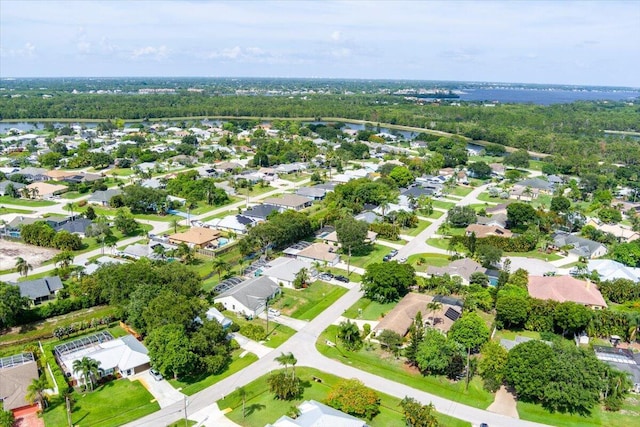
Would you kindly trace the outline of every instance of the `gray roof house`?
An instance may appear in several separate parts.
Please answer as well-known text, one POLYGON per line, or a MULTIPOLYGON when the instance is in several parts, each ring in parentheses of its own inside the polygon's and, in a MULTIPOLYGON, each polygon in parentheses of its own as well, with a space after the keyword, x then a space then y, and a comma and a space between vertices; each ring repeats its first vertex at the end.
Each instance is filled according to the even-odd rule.
POLYGON ((495 214, 489 217, 483 216, 477 216, 477 224, 489 226, 498 226, 506 229, 507 221, 507 215, 503 213, 498 213, 500 214, 495 214))
POLYGON ((595 241, 570 234, 561 232, 556 232, 553 236, 554 245, 558 248, 561 248, 565 246, 571 246, 572 248, 569 252, 588 259, 597 258, 606 255, 608 251, 606 246, 600 243, 595 241))
POLYGON ((44 301, 51 299, 61 289, 63 289, 63 285, 59 276, 55 276, 51 277, 48 277, 16 283, 20 290, 21 296, 29 298, 34 304, 39 304, 44 301))
POLYGON ((554 183, 544 180, 540 178, 529 178, 518 182, 513 186, 529 187, 533 189, 536 189, 547 192, 553 192, 555 185, 554 183))
POLYGON ((3 196, 7 194, 6 192, 7 190, 7 186, 12 185, 15 190, 18 190, 26 186, 25 184, 15 182, 7 180, 3 180, 5 181, 0 182, 0 195, 3 196))
POLYGON ((68 233, 76 234, 84 236, 87 228, 92 225, 92 221, 86 218, 78 218, 73 220, 69 221, 54 228, 57 232, 64 230, 70 232, 68 233))
POLYGON ((281 417, 272 424, 267 424, 266 427, 322 427, 326 426, 337 427, 367 427, 366 422, 321 403, 314 400, 309 400, 301 403, 298 407, 300 414, 297 418, 293 419, 285 415, 281 417))
POLYGON ((256 219, 258 221, 264 221, 267 219, 268 215, 275 211, 281 211, 281 208, 277 206, 266 204, 262 204, 250 208, 246 210, 242 213, 243 216, 256 219))
POLYGON ((107 206, 112 197, 122 194, 122 190, 118 188, 114 188, 101 191, 95 191, 87 201, 92 204, 98 204, 103 206, 107 206))
POLYGON ((15 173, 17 175, 23 175, 32 181, 46 181, 50 179, 47 173, 47 169, 41 168, 31 167, 27 167, 22 169, 15 173))
POLYGON ((354 217, 355 220, 366 222, 369 224, 371 224, 380 220, 381 216, 374 212, 370 211, 366 211, 359 214, 354 217))
POLYGON ((318 273, 311 263, 300 260, 287 257, 280 257, 269 262, 267 266, 263 268, 262 275, 268 277, 276 283, 282 283, 284 286, 292 288, 295 278, 299 271, 305 268, 311 277, 315 277, 318 273))
POLYGON ((323 200, 326 194, 326 190, 321 188, 307 187, 301 187, 296 191, 296 195, 306 197, 312 200, 323 200))
POLYGON ((441 276, 448 273, 451 276, 458 276, 462 278, 464 284, 468 284, 472 274, 478 272, 485 274, 487 274, 487 270, 474 260, 467 258, 452 261, 448 266, 442 267, 429 266, 427 269, 426 274, 433 276, 441 276))
POLYGON ((215 303, 221 302, 225 308, 234 312, 248 316, 255 317, 259 314, 264 311, 266 305, 265 301, 272 298, 280 292, 280 286, 268 277, 260 276, 242 282, 216 296, 214 300, 215 303))

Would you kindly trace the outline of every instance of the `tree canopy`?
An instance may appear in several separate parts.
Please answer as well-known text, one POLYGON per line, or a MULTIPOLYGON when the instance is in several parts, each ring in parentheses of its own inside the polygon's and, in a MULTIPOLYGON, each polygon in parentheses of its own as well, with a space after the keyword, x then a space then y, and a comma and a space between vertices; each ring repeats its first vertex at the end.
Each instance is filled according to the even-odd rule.
POLYGON ((410 264, 401 264, 396 261, 391 262, 370 264, 366 267, 365 273, 362 279, 362 288, 366 297, 381 303, 386 303, 396 301, 408 293, 409 288, 416 284, 415 270, 410 264))

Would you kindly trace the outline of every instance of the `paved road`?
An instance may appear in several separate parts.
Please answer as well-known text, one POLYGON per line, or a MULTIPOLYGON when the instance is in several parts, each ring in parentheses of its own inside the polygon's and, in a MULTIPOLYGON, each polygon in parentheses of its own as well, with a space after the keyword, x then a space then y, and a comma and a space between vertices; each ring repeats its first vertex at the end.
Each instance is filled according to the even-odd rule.
MULTIPOLYGON (((351 289, 342 297, 313 320, 281 346, 241 371, 234 374, 189 398, 188 413, 193 413, 211 408, 214 413, 214 403, 236 389, 279 367, 273 359, 282 352, 292 352, 298 360, 298 366, 308 366, 346 378, 357 378, 373 389, 401 398, 411 396, 425 403, 433 402, 439 412, 474 423, 486 422, 493 427, 539 426, 540 424, 515 419, 451 401, 357 369, 325 357, 318 352, 315 346, 316 341, 321 332, 362 296, 361 290, 356 286, 351 289)), ((183 418, 183 403, 176 403, 157 412, 128 424, 129 427, 152 427, 163 426, 183 418)))
MULTIPOLYGON (((400 249, 396 258, 404 257, 408 257, 414 254, 426 253, 431 252, 446 253, 446 251, 430 246, 425 241, 436 234, 440 225, 446 221, 446 215, 442 215, 441 217, 435 220, 419 234, 400 249)), ((477 201, 477 197, 483 192, 485 191, 490 184, 486 184, 476 188, 470 193, 457 202, 457 205, 461 206, 468 205, 477 201)))

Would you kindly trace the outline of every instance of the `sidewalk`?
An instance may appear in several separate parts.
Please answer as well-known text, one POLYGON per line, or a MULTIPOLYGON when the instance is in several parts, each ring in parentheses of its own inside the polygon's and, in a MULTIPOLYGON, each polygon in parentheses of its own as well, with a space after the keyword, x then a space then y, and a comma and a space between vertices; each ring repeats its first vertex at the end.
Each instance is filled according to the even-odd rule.
POLYGON ((262 358, 269 354, 273 349, 265 346, 242 335, 236 332, 229 334, 237 341, 241 348, 245 350, 255 354, 258 358, 262 358))

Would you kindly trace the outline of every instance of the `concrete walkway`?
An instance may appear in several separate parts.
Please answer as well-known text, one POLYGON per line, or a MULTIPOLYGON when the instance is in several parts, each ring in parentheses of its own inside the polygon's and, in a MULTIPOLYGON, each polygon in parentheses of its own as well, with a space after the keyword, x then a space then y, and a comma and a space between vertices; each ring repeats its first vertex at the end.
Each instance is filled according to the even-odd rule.
POLYGON ((147 370, 128 378, 131 381, 138 381, 152 394, 159 404, 162 409, 173 404, 183 401, 184 395, 173 387, 168 381, 164 379, 160 381, 155 380, 150 374, 148 369, 147 370))
POLYGON ((236 332, 230 334, 238 343, 242 349, 250 352, 254 354, 259 358, 263 358, 273 350, 273 349, 248 338, 236 332))
MULTIPOLYGON (((298 331, 302 330, 308 323, 308 321, 301 320, 297 319, 287 316, 283 315, 277 316, 272 316, 272 315, 268 317, 269 321, 284 325, 298 331)), ((266 313, 263 311, 257 316, 263 319, 266 319, 267 317, 266 313)))

